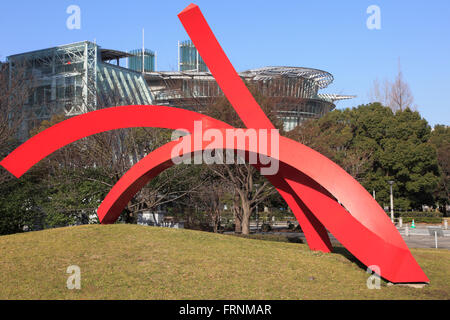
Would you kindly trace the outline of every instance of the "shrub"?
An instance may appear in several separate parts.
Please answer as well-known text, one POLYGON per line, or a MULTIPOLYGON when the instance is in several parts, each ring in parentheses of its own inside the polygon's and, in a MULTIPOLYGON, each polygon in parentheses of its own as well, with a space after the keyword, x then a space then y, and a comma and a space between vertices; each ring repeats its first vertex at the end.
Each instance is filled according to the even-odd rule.
POLYGON ((224 227, 224 231, 235 231, 235 224, 231 222, 228 222, 224 227))
POLYGON ((440 218, 444 215, 443 214, 439 212, 418 211, 411 211, 409 212, 395 212, 395 217, 410 218, 423 218, 427 217, 440 218))
POLYGON ((421 211, 411 211, 409 212, 396 212, 395 215, 397 218, 402 217, 403 223, 411 223, 413 219, 416 223, 442 223, 442 220, 443 214, 439 212, 421 211))
POLYGON ((414 218, 415 223, 430 223, 434 224, 438 223, 442 223, 442 218, 438 217, 416 217, 418 218, 410 217, 402 217, 403 221, 403 223, 411 223, 414 218))

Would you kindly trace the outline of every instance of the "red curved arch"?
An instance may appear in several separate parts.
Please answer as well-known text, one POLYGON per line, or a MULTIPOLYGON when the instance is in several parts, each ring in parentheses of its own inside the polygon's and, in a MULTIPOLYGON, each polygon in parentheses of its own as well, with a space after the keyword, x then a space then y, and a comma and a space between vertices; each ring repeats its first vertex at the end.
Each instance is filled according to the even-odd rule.
MULTIPOLYGON (((367 265, 377 264, 381 268, 383 277, 394 282, 428 282, 427 278, 415 261, 400 235, 384 212, 362 186, 342 169, 330 160, 309 148, 286 138, 280 136, 280 154, 279 159, 282 164, 283 176, 276 176, 280 179, 286 179, 288 186, 301 198, 305 205, 329 231, 361 261, 367 265), (345 210, 327 194, 324 188, 343 203, 350 213, 345 210)), ((182 128, 184 124, 192 125, 194 119, 201 121, 208 127, 221 126, 230 129, 228 125, 196 113, 178 108, 130 106, 113 108, 96 111, 66 120, 36 135, 10 154, 0 164, 13 173, 19 176, 35 163, 59 147, 91 134, 124 127, 157 125, 172 128, 182 128)), ((101 206, 106 209, 109 200, 113 199, 109 206, 122 210, 129 192, 114 192, 127 185, 131 193, 149 178, 171 165, 169 149, 178 142, 174 141, 153 152, 124 175, 105 199, 101 206), (111 194, 115 195, 116 199, 110 198, 111 194)), ((107 223, 109 218, 102 217, 102 222, 107 223)), ((104 210, 99 208, 99 215, 104 210)), ((305 215, 304 220, 310 221, 305 215)), ((258 150, 246 150, 254 152, 258 150)))
MULTIPOLYGON (((173 129, 183 128, 190 132, 194 131, 194 121, 200 121, 205 129, 212 128, 232 128, 228 124, 198 113, 179 108, 159 106, 121 106, 94 111, 70 118, 47 129, 34 136, 16 149, 4 159, 0 163, 6 169, 18 178, 41 160, 55 151, 73 142, 88 136, 107 131, 124 128, 139 127, 155 127, 173 129)), ((285 181, 278 175, 269 177, 270 182, 275 186, 295 215, 304 232, 308 244, 311 250, 319 250, 325 252, 331 252, 332 246, 325 228, 319 222, 285 181)))
MULTIPOLYGON (((317 217, 320 222, 356 257, 366 265, 378 265, 381 270, 381 276, 393 282, 428 282, 428 279, 414 259, 400 235, 385 213, 372 198, 364 196, 365 190, 349 175, 345 171, 325 157, 311 149, 284 137, 280 137, 280 151, 279 160, 282 165, 281 169, 286 175, 290 187, 295 191, 297 195, 301 194, 304 203, 317 217), (347 211, 333 199, 327 195, 322 186, 329 190, 333 190, 332 194, 337 196, 350 212, 347 211), (353 192, 362 200, 352 204, 353 192), (336 188, 339 181, 343 184, 344 188, 336 188), (322 174, 322 168, 327 168, 326 173, 322 174)), ((172 149, 181 141, 173 141, 154 151, 129 170, 119 181, 105 198, 98 210, 98 215, 102 223, 114 223, 125 206, 138 191, 150 180, 162 171, 173 165, 171 158, 172 149)), ((191 149, 184 152, 190 154, 209 149, 208 142, 204 142, 200 148, 191 144, 191 149)), ((246 153, 260 153, 250 146, 246 146, 246 153)))

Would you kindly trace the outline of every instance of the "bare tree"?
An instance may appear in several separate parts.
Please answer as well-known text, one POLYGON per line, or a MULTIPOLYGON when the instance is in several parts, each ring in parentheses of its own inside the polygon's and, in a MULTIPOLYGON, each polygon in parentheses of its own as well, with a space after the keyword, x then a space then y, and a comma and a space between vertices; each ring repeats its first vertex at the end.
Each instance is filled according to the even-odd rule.
POLYGON ((230 183, 234 194, 234 214, 235 218, 236 232, 241 232, 244 234, 249 234, 250 230, 250 218, 255 211, 258 205, 269 197, 277 192, 275 188, 265 179, 258 174, 256 169, 252 165, 245 163, 246 164, 226 165, 211 165, 207 167, 224 181, 230 183))
POLYGON ((383 105, 391 108, 393 112, 402 111, 408 108, 412 110, 417 109, 414 105, 414 99, 408 83, 403 79, 403 74, 401 70, 400 62, 399 61, 398 71, 397 75, 394 81, 385 80, 381 86, 377 78, 373 83, 373 86, 369 93, 369 98, 371 101, 375 101, 379 102, 383 105))
MULTIPOLYGON (((23 107, 32 92, 32 85, 31 76, 27 74, 25 66, 20 65, 0 64, 0 157, 3 158, 10 152, 17 143, 20 127, 25 116, 23 107)), ((7 171, 1 168, 0 178, 0 182, 4 182, 12 177, 7 171)))
POLYGON ((412 110, 414 99, 409 86, 407 82, 403 80, 403 75, 399 64, 399 70, 395 80, 392 85, 390 92, 390 105, 389 105, 394 112, 398 111, 402 111, 408 108, 412 110))
POLYGON ((340 163, 343 169, 347 172, 353 177, 357 180, 360 181, 363 175, 367 172, 368 168, 372 165, 373 161, 372 157, 373 153, 371 150, 366 150, 351 148, 352 149, 346 148, 348 149, 344 151, 345 155, 340 163))
MULTIPOLYGON (((264 178, 258 173, 254 166, 244 162, 244 164, 222 165, 211 165, 207 167, 225 183, 230 183, 233 191, 233 209, 235 221, 235 231, 245 234, 249 234, 250 230, 250 217, 255 212, 257 205, 261 203, 274 193, 276 193, 276 189, 264 178)), ((243 127, 243 123, 229 103, 225 96, 218 99, 215 103, 209 104, 206 108, 205 113, 214 118, 219 119, 232 125, 237 128, 243 127)), ((279 129, 282 125, 275 112, 273 106, 275 102, 265 97, 258 88, 247 83, 250 91, 258 102, 265 113, 269 118, 279 129)))
POLYGON ((373 83, 373 86, 369 93, 369 98, 371 101, 375 101, 380 103, 385 106, 390 106, 390 101, 391 89, 392 85, 389 80, 385 79, 381 85, 380 82, 377 78, 373 83))
POLYGON ((201 207, 205 209, 208 219, 210 223, 213 227, 213 231, 217 233, 219 228, 224 207, 224 199, 229 192, 231 186, 222 182, 224 181, 217 181, 217 179, 210 179, 205 183, 198 189, 197 196, 193 201, 198 201, 201 207))

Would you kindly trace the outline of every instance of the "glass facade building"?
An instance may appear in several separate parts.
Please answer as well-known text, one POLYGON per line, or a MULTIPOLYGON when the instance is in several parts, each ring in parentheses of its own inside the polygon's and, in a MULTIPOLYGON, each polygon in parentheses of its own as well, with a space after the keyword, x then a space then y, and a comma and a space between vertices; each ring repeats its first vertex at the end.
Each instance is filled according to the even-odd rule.
POLYGON ((27 102, 23 107, 23 120, 20 132, 20 140, 28 138, 29 130, 55 115, 64 115, 68 117, 77 115, 105 107, 129 104, 151 104, 153 99, 141 73, 119 66, 119 59, 131 56, 126 53, 114 50, 103 49, 95 43, 86 41, 9 56, 7 60, 10 72, 14 72, 18 68, 24 68, 32 83, 32 90, 27 102), (116 66, 111 62, 117 61, 116 66))
POLYGON ((133 55, 132 56, 128 58, 128 68, 135 71, 140 72, 149 72, 156 71, 156 64, 155 66, 156 60, 156 55, 153 51, 146 49, 143 51, 142 49, 138 49, 128 52, 133 55), (142 65, 144 61, 144 69, 143 71, 142 65), (144 60, 143 57, 142 59, 143 54, 144 51, 144 60))
MULTIPOLYGON (((18 68, 23 68, 31 80, 33 89, 23 109, 23 122, 20 132, 21 140, 27 139, 30 129, 55 115, 74 116, 101 108, 122 105, 148 105, 153 104, 174 106, 202 112, 208 104, 215 103, 223 94, 220 88, 211 74, 191 41, 178 42, 179 71, 156 72, 156 55, 153 51, 146 49, 142 58, 142 50, 134 50, 128 53, 116 50, 105 49, 90 41, 84 41, 71 44, 9 56, 5 63, 11 73, 18 68), (120 59, 128 58, 128 68, 120 67, 120 59)), ((335 101, 354 97, 339 95, 318 93, 333 81, 333 77, 330 73, 316 69, 296 67, 266 67, 239 72, 242 79, 258 88, 273 106, 278 116, 283 122, 285 130, 290 130, 309 118, 318 118, 335 108, 335 101)))
POLYGON ((178 56, 179 54, 178 69, 180 71, 186 71, 205 72, 209 71, 207 67, 191 40, 187 40, 178 43, 178 56))

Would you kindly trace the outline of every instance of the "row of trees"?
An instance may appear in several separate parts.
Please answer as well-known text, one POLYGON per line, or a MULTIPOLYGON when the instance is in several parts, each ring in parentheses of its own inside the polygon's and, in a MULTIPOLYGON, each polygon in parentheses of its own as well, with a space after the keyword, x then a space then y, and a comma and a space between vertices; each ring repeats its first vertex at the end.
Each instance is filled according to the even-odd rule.
POLYGON ((408 108, 394 112, 389 108, 377 103, 367 105, 363 105, 353 109, 337 110, 329 113, 321 119, 306 123, 289 132, 289 136, 315 149, 335 161, 363 185, 370 193, 375 192, 377 201, 384 207, 389 205, 389 192, 388 181, 394 180, 394 207, 405 210, 416 209, 422 210, 422 205, 438 207, 444 212, 449 199, 448 188, 449 175, 448 166, 448 149, 450 145, 449 127, 437 126, 433 130, 418 112, 412 111, 408 108))

